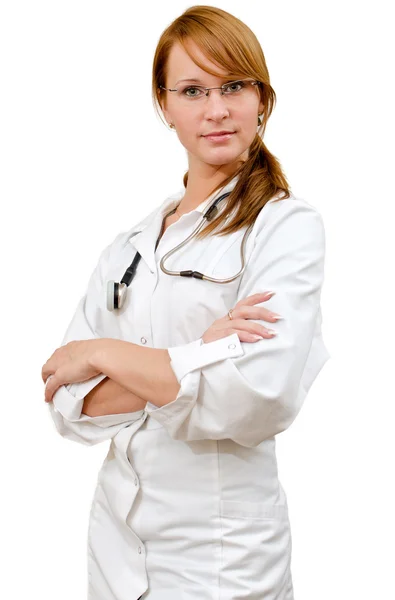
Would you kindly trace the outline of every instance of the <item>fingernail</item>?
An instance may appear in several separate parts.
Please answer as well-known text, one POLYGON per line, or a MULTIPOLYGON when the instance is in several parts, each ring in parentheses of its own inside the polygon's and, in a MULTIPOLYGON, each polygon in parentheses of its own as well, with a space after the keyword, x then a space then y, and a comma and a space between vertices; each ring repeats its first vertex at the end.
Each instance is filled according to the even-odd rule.
POLYGON ((252 334, 253 339, 257 340, 262 339, 263 339, 263 336, 252 334))
POLYGON ((275 293, 274 291, 273 291, 269 291, 264 293, 267 297, 271 297, 276 294, 275 293))
POLYGON ((280 319, 284 319, 284 317, 280 315, 276 314, 272 315, 272 316, 276 321, 280 319))
POLYGON ((267 329, 267 332, 272 335, 277 335, 277 332, 273 330, 269 329, 267 329))

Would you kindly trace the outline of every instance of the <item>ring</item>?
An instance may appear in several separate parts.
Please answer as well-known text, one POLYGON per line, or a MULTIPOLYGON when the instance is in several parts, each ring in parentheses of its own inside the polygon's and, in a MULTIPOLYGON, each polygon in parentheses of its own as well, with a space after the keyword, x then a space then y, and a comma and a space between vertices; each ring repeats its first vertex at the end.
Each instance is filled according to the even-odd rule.
POLYGON ((233 319, 232 314, 232 313, 234 309, 230 309, 228 312, 229 319, 233 319))

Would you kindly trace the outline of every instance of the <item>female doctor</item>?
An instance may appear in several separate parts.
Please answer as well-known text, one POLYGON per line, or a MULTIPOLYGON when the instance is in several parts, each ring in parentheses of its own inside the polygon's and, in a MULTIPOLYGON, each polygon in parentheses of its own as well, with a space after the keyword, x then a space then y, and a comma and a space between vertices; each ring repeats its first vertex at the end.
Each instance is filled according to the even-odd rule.
POLYGON ((324 273, 325 236, 322 218, 316 208, 291 193, 277 159, 270 153, 261 139, 276 99, 261 47, 252 30, 231 14, 210 6, 193 6, 172 22, 160 37, 153 63, 153 94, 169 125, 187 151, 189 168, 181 189, 128 231, 120 233, 103 251, 60 347, 52 354, 42 369, 46 401, 59 434, 86 445, 112 440, 100 471, 91 509, 88 534, 89 600, 240 600, 292 600, 291 537, 286 495, 278 478, 274 437, 293 423, 315 378, 330 356, 322 340, 320 298, 324 273))

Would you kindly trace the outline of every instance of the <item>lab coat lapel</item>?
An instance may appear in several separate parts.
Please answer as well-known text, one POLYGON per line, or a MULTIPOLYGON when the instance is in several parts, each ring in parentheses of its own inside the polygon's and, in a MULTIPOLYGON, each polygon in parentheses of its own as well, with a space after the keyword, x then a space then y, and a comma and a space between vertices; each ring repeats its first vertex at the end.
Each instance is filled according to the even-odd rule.
MULTIPOLYGON (((178 205, 185 192, 185 188, 181 188, 178 192, 166 199, 158 209, 149 215, 136 229, 132 231, 129 242, 140 254, 152 273, 157 272, 157 268, 155 256, 155 248, 157 239, 161 230, 163 220, 166 214, 178 205)), ((192 212, 194 217, 202 215, 212 201, 214 197, 218 197, 234 188, 240 176, 236 175, 222 190, 218 190, 207 198, 192 212)))
POLYGON ((154 213, 152 217, 145 222, 139 227, 137 232, 133 231, 129 240, 130 245, 138 251, 152 273, 156 272, 155 249, 157 239, 161 230, 163 219, 166 213, 170 211, 173 207, 177 206, 179 199, 182 195, 183 192, 179 192, 178 194, 167 199, 154 213))
POLYGON ((138 233, 134 235, 129 239, 129 243, 139 252, 143 260, 149 268, 152 273, 156 271, 154 251, 155 251, 155 242, 159 234, 161 228, 162 220, 159 213, 158 213, 151 222, 147 225, 138 233))

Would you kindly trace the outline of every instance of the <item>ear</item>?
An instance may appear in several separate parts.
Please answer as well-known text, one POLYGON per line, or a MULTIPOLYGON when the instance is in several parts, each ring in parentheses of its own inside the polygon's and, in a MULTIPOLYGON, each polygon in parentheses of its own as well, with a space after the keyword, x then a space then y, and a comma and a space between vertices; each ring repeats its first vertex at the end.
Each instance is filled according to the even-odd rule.
POLYGON ((161 100, 159 103, 163 114, 167 122, 171 122, 171 118, 166 108, 166 99, 165 92, 162 91, 164 90, 157 90, 160 92, 160 96, 161 100))
POLYGON ((162 108, 163 116, 164 114, 165 119, 167 122, 168 123, 172 122, 172 119, 169 113, 166 109, 162 108))

